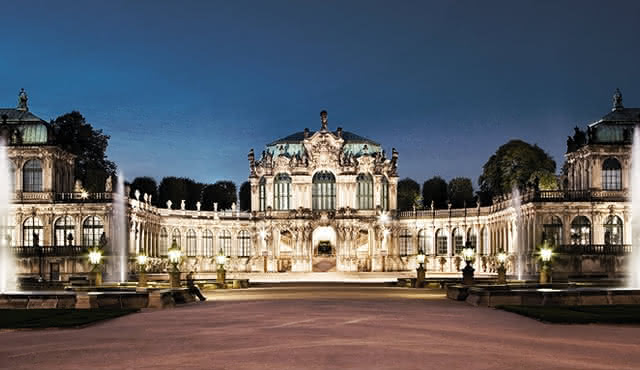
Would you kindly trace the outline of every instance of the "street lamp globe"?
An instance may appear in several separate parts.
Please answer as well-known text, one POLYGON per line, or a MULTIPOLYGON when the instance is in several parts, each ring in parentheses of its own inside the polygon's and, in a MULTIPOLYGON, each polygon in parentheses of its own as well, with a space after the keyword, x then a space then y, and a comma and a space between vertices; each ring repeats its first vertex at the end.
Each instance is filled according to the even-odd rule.
POLYGON ((423 250, 421 249, 420 249, 416 257, 417 261, 420 265, 423 265, 425 261, 426 257, 426 256, 423 250))
POLYGON ((553 251, 551 248, 545 247, 540 250, 540 255, 543 262, 545 262, 545 263, 550 261, 552 257, 553 251))
POLYGON ((89 256, 88 254, 89 261, 92 265, 96 265, 100 264, 102 256, 102 252, 98 249, 96 248, 89 251, 89 256))
POLYGON ((147 256, 143 254, 139 254, 136 258, 137 259, 137 263, 142 266, 146 265, 148 258, 147 256))
POLYGON ((473 260, 474 253, 474 249, 470 247, 469 247, 462 249, 462 254, 465 260, 465 261, 469 261, 473 260))
POLYGON ((221 247, 218 254, 216 257, 216 261, 219 266, 224 266, 226 262, 226 256, 223 251, 221 247))
POLYGON ((507 254, 503 252, 499 252, 497 256, 498 261, 500 264, 504 264, 506 262, 507 258, 507 254))
POLYGON ((168 254, 169 261, 173 264, 176 265, 180 262, 182 252, 181 251, 179 246, 178 246, 176 241, 174 240, 172 245, 170 249, 169 247, 168 254))

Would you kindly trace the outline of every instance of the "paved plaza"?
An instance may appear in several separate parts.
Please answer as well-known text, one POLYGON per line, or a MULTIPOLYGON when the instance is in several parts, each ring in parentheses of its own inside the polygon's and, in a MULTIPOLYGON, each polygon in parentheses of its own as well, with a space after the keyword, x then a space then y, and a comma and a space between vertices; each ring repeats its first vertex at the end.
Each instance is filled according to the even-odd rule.
POLYGON ((477 308, 445 299, 442 291, 344 285, 308 285, 298 287, 260 288, 207 292, 209 301, 165 310, 150 310, 79 329, 19 331, 0 331, 0 367, 10 369, 34 368, 43 369, 136 368, 172 369, 185 368, 230 369, 343 369, 347 368, 440 369, 474 368, 535 369, 567 368, 580 369, 637 369, 640 362, 640 327, 597 325, 549 325, 513 314, 488 308, 477 308))

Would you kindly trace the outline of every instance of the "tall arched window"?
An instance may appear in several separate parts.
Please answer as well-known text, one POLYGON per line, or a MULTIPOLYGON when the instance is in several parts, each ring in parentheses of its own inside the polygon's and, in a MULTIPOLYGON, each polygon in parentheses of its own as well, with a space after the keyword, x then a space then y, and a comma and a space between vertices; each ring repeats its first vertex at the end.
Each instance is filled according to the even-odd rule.
POLYGON ((382 176, 381 185, 381 204, 382 210, 386 211, 389 210, 389 184, 387 178, 384 176, 382 176))
POLYGON ((464 247, 464 236, 463 232, 460 228, 456 228, 453 233, 452 235, 454 244, 454 254, 461 254, 464 247))
POLYGON ((437 255, 441 255, 444 256, 448 254, 448 238, 446 232, 443 231, 445 230, 439 229, 436 233, 436 251, 437 255))
POLYGON ((75 225, 72 217, 68 216, 64 216, 57 219, 54 224, 54 245, 59 246, 72 245, 75 240, 75 225))
POLYGON ((477 238, 476 234, 472 228, 469 228, 467 232, 467 240, 469 244, 469 246, 475 250, 476 250, 476 253, 480 253, 479 252, 477 249, 477 238))
POLYGON ((99 217, 91 216, 87 217, 83 223, 83 246, 87 247, 91 247, 99 245, 101 236, 104 232, 104 225, 102 221, 99 217))
POLYGON ((171 244, 173 244, 173 242, 177 243, 177 244, 182 250, 181 245, 181 234, 179 230, 178 229, 174 229, 172 233, 172 239, 171 244))
POLYGON ((419 231, 418 236, 418 251, 421 251, 426 254, 430 254, 430 251, 427 244, 427 234, 426 230, 423 229, 419 231))
POLYGON ((591 223, 587 217, 583 216, 578 216, 573 219, 571 226, 571 244, 576 245, 587 245, 591 243, 591 223))
POLYGON ((289 175, 282 173, 275 176, 274 187, 274 210, 289 210, 291 203, 291 179, 289 175))
POLYGON ((266 209, 266 180, 263 176, 260 180, 259 185, 259 211, 265 211, 266 209))
POLYGON ((160 256, 167 256, 169 247, 168 234, 166 228, 163 227, 160 232, 159 241, 159 252, 160 256))
POLYGON ((209 230, 205 230, 203 234, 203 248, 204 256, 207 257, 213 257, 215 253, 214 254, 213 239, 213 233, 209 230))
POLYGON ((614 158, 608 158, 603 162, 602 169, 602 188, 605 190, 621 190, 622 186, 621 185, 621 166, 618 160, 614 158))
POLYGON ((42 170, 41 161, 37 159, 33 159, 26 162, 23 168, 23 191, 28 192, 42 192, 43 188, 42 174, 42 170))
POLYGON ((557 216, 552 215, 548 218, 543 226, 543 240, 553 245, 562 245, 562 231, 563 225, 561 219, 557 216))
POLYGON ((313 177, 312 193, 313 207, 314 210, 331 210, 335 209, 336 188, 335 183, 335 176, 331 173, 326 171, 322 171, 316 173, 313 177))
POLYGON ((187 256, 193 257, 197 255, 196 233, 193 229, 189 229, 187 232, 186 237, 186 252, 187 256))
POLYGON ((247 257, 251 255, 251 241, 249 232, 245 230, 241 230, 238 234, 238 255, 242 257, 247 257))
POLYGON ((604 244, 609 245, 619 245, 623 244, 623 222, 621 218, 614 215, 609 215, 604 224, 604 244))
POLYGON ((232 256, 231 236, 230 232, 226 230, 222 230, 219 235, 219 246, 223 251, 223 253, 227 256, 232 256))
POLYGON ((42 223, 40 219, 36 217, 29 217, 24 221, 23 226, 23 246, 34 246, 34 242, 37 237, 38 240, 38 245, 42 246, 43 227, 42 223))
POLYGON ((400 234, 399 239, 400 237, 400 248, 399 252, 401 256, 407 256, 412 254, 411 235, 411 234, 408 229, 403 229, 400 234))
POLYGON ((356 179, 357 187, 357 203, 358 209, 373 209, 373 180, 370 174, 359 174, 356 179))

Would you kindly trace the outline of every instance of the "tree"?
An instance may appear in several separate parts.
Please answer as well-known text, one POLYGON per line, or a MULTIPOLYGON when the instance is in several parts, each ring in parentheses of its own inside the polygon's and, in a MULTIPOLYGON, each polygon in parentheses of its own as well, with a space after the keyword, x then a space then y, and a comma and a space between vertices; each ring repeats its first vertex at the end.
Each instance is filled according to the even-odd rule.
POLYGON ((529 179, 529 183, 538 183, 539 190, 559 190, 559 185, 557 176, 552 173, 544 171, 536 171, 531 175, 529 179))
POLYGON ((111 161, 107 159, 106 152, 110 136, 103 134, 102 130, 94 129, 91 124, 87 123, 84 117, 78 111, 73 111, 55 119, 51 123, 55 136, 56 144, 69 153, 76 155, 75 164, 75 178, 81 180, 85 189, 90 192, 101 192, 105 190, 105 181, 108 176, 113 176, 116 171, 116 165, 111 161))
POLYGON ((409 178, 405 178, 398 182, 397 191, 397 195, 398 209, 402 211, 403 210, 412 210, 420 196, 420 185, 414 180, 409 178))
POLYGON ((241 184, 239 192, 239 196, 240 210, 245 211, 250 211, 251 209, 251 187, 250 182, 246 181, 241 184))
POLYGON ((448 196, 453 208, 474 207, 475 205, 475 201, 473 187, 471 179, 464 177, 458 177, 451 179, 448 185, 448 196))
POLYGON ((483 167, 483 172, 479 178, 480 191, 484 193, 483 197, 488 198, 501 194, 510 193, 515 185, 521 188, 525 187, 534 172, 540 171, 551 174, 555 173, 556 167, 555 161, 542 149, 536 145, 532 145, 520 140, 511 140, 500 147, 489 159, 483 167))
POLYGON ((430 209, 433 202, 435 208, 441 209, 447 207, 448 196, 447 191, 447 184, 445 180, 438 176, 435 176, 428 180, 423 183, 422 192, 423 203, 425 208, 430 209))
POLYGON ((218 209, 221 210, 230 209, 233 203, 237 203, 237 189, 234 182, 222 180, 210 185, 205 186, 202 191, 202 195, 203 209, 209 210, 213 210, 213 202, 218 203, 218 209))
POLYGON ((141 198, 145 193, 152 197, 151 200, 152 204, 156 206, 160 205, 158 197, 158 189, 156 181, 154 178, 145 176, 146 177, 137 177, 129 184, 130 188, 130 192, 129 196, 134 199, 135 195, 135 191, 139 190, 141 198))
POLYGON ((179 209, 181 205, 181 201, 185 200, 185 208, 192 210, 196 209, 196 202, 200 201, 202 187, 203 185, 188 178, 166 177, 162 179, 162 180, 158 189, 159 206, 164 206, 169 199, 172 203, 172 208, 179 209))

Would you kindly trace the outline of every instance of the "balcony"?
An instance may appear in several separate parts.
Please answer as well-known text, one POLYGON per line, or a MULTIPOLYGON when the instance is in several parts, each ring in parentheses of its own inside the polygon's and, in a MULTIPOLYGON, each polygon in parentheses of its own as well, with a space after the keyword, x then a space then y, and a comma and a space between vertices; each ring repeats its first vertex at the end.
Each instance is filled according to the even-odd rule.
POLYGON ((632 250, 632 245, 615 245, 593 244, 586 245, 562 245, 554 247, 554 253, 576 255, 610 255, 614 256, 630 254, 632 250))
POLYGON ((32 246, 15 246, 11 248, 15 256, 20 258, 35 257, 71 257, 82 256, 88 254, 88 248, 83 246, 40 246, 36 247, 32 246))
POLYGON ((18 191, 14 193, 14 199, 19 202, 30 202, 47 203, 51 202, 72 203, 94 203, 113 202, 113 194, 109 192, 95 193, 84 193, 80 192, 64 193, 42 192, 26 192, 18 191))

